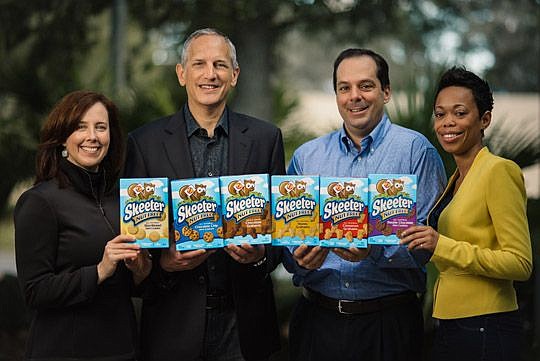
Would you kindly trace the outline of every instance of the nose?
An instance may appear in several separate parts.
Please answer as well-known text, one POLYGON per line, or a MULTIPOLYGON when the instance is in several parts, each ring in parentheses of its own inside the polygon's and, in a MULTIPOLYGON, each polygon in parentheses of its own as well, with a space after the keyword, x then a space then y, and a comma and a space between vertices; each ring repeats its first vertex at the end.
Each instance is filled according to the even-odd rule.
POLYGON ((205 71, 204 74, 206 78, 211 79, 215 78, 216 75, 214 66, 213 64, 209 64, 205 67, 205 71))
POLYGON ((97 133, 95 128, 93 127, 88 127, 87 130, 87 139, 92 140, 98 139, 97 138, 97 133))
POLYGON ((356 87, 352 87, 351 89, 350 96, 351 100, 357 100, 362 98, 362 92, 356 87))

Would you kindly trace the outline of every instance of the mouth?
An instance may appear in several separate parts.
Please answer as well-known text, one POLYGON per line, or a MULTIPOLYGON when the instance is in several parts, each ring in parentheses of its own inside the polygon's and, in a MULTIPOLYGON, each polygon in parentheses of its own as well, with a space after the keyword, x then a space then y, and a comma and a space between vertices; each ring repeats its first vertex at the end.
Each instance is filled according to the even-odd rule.
POLYGON ((204 90, 214 90, 219 88, 219 85, 213 84, 203 84, 199 85, 199 87, 204 90))
POLYGON ((80 146, 80 149, 84 152, 90 154, 94 154, 98 153, 101 148, 101 146, 80 146))
POLYGON ((368 109, 369 107, 369 105, 365 104, 367 105, 361 105, 354 107, 352 107, 348 109, 349 111, 350 112, 354 114, 360 113, 368 109))
POLYGON ((447 132, 445 133, 439 133, 439 135, 443 140, 448 141, 452 141, 454 140, 463 134, 463 132, 447 132))

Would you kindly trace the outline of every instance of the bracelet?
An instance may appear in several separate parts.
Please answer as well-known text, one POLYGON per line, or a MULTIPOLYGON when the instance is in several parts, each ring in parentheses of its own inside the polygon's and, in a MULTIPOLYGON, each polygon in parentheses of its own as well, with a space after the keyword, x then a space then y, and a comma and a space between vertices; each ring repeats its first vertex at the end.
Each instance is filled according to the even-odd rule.
POLYGON ((266 262, 267 259, 265 255, 262 259, 251 265, 254 267, 258 267, 262 265, 266 262))

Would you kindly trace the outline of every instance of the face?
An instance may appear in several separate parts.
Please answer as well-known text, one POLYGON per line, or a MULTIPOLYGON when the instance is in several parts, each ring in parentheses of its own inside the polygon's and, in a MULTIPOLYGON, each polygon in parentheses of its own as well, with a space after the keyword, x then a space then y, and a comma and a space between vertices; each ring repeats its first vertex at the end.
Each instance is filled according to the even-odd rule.
POLYGON ((234 69, 231 59, 229 48, 224 38, 217 35, 202 35, 192 41, 188 49, 188 53, 185 68, 182 64, 178 64, 176 68, 179 83, 186 88, 190 110, 196 110, 196 108, 219 108, 225 106, 227 96, 231 89, 236 85, 239 72, 238 68, 234 69))
POLYGON ((339 112, 344 121, 345 128, 354 140, 360 140, 369 134, 376 126, 380 121, 384 112, 384 104, 390 100, 391 92, 389 87, 383 89, 377 75, 377 66, 374 60, 368 56, 360 56, 345 59, 340 63, 336 71, 336 100, 339 112))
POLYGON ((68 153, 67 159, 74 164, 90 171, 97 171, 100 164, 106 155, 110 144, 110 136, 108 112, 103 104, 99 102, 90 107, 80 121, 76 130, 69 136, 64 144, 68 153))
POLYGON ((460 156, 469 154, 474 155, 482 148, 482 131, 489 126, 491 119, 491 112, 488 111, 481 116, 480 115, 471 90, 465 87, 452 86, 442 89, 438 94, 435 102, 434 115, 434 128, 439 142, 445 151, 455 156, 460 156))

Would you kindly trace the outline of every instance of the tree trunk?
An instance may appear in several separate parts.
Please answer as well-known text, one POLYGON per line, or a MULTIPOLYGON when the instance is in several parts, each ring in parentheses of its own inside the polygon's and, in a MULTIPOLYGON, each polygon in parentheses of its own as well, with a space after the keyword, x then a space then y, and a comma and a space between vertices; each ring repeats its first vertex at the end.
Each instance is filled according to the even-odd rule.
POLYGON ((244 26, 242 30, 236 33, 233 39, 237 48, 237 56, 241 71, 236 89, 234 100, 232 105, 235 111, 243 113, 269 121, 273 121, 273 96, 270 76, 273 66, 273 55, 272 50, 274 46, 275 38, 272 32, 271 26, 268 21, 259 18, 252 24, 244 26))

